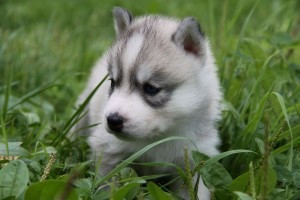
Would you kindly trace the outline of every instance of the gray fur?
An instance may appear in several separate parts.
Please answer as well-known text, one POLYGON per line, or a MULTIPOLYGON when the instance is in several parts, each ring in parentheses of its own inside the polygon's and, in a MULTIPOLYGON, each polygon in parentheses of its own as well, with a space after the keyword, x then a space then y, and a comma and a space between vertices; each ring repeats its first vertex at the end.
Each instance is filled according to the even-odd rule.
POLYGON ((110 54, 108 69, 109 73, 112 73, 112 67, 115 67, 118 73, 116 81, 115 79, 116 89, 122 84, 123 78, 123 72, 122 65, 120 57, 123 55, 123 51, 127 41, 129 40, 134 33, 142 33, 146 38, 141 50, 138 55, 136 61, 132 64, 133 66, 130 72, 130 90, 133 92, 138 92, 148 105, 154 108, 159 108, 165 105, 171 98, 172 92, 179 84, 171 77, 167 79, 168 76, 163 76, 164 72, 158 69, 155 73, 152 78, 141 83, 137 81, 136 75, 137 71, 142 69, 138 68, 145 63, 150 62, 157 59, 156 55, 152 57, 153 49, 157 49, 158 52, 162 52, 165 56, 162 57, 167 57, 167 54, 171 53, 174 47, 167 42, 159 36, 156 24, 160 23, 160 21, 169 20, 156 16, 146 17, 144 25, 135 24, 131 24, 124 30, 122 34, 118 39, 120 44, 117 45, 115 53, 110 54), (148 96, 143 93, 143 84, 150 81, 158 84, 158 86, 162 87, 162 92, 158 95, 154 97, 148 96))
POLYGON ((131 14, 126 10, 120 7, 115 7, 113 10, 114 21, 115 23, 115 27, 117 34, 117 35, 121 35, 127 28, 129 26, 133 19, 131 14))
POLYGON ((204 34, 197 20, 191 17, 188 17, 183 20, 180 24, 177 30, 172 37, 173 41, 182 48, 188 52, 196 55, 200 55, 204 53, 203 52, 204 48, 203 48, 202 44, 204 41, 204 34))
MULTIPOLYGON (((110 77, 115 80, 115 87, 112 91, 108 81, 101 86, 88 105, 88 115, 78 123, 76 129, 93 124, 100 124, 90 130, 89 143, 94 154, 102 156, 100 172, 104 175, 114 168, 120 161, 154 141, 170 136, 183 136, 189 138, 194 144, 184 141, 168 142, 157 146, 140 157, 136 162, 172 162, 184 168, 184 147, 199 151, 210 156, 218 154, 219 137, 215 123, 220 117, 220 107, 221 93, 214 58, 209 43, 196 20, 192 18, 181 20, 160 16, 148 16, 138 17, 133 20, 128 11, 116 7, 113 12, 117 36, 115 43, 111 47, 97 63, 93 69, 87 88, 80 97, 79 102, 83 102, 99 82, 108 72, 110 77), (115 133, 107 127, 107 116, 116 112, 125 119, 121 132, 115 133), (146 83, 160 88, 160 92, 153 96, 144 94, 142 86, 146 83)), ((197 192, 200 200, 210 200, 210 193, 201 181, 197 192)), ((140 175, 159 173, 175 173, 169 168, 162 169, 155 167, 140 175)), ((182 188, 180 194, 184 199, 188 199, 188 188, 182 188)), ((177 190, 180 185, 175 183, 173 191, 177 190)), ((193 162, 190 167, 194 167, 193 162)))
POLYGON ((120 57, 120 51, 115 55, 110 55, 109 59, 108 60, 108 65, 107 67, 108 73, 110 76, 111 77, 117 77, 114 80, 116 87, 119 87, 121 85, 123 78, 123 74, 122 63, 120 57), (114 68, 116 68, 115 72, 118 74, 114 74, 113 69, 114 68))

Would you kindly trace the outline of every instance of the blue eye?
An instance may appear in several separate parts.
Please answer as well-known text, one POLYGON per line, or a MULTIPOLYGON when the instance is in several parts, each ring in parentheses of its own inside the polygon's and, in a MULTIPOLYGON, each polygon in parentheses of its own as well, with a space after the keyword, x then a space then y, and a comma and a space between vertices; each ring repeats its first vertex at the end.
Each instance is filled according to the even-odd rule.
POLYGON ((157 94, 161 91, 161 88, 158 88, 150 84, 146 83, 145 85, 144 83, 143 89, 145 94, 152 96, 156 95, 157 94))

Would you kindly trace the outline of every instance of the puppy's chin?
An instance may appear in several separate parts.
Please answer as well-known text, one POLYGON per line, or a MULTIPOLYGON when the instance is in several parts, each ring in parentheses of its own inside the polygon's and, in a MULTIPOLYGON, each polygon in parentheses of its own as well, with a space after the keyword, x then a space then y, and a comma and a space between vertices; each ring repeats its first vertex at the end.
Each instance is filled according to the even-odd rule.
POLYGON ((108 133, 112 134, 117 138, 120 140, 131 142, 137 141, 142 142, 154 142, 158 139, 160 139, 152 135, 143 135, 143 137, 138 137, 138 136, 135 132, 135 134, 127 132, 128 131, 117 132, 112 130, 107 127, 106 129, 108 133))
POLYGON ((108 133, 112 134, 118 138, 118 139, 126 141, 133 141, 137 139, 133 137, 130 133, 124 132, 117 132, 112 130, 107 126, 106 125, 106 129, 108 133))

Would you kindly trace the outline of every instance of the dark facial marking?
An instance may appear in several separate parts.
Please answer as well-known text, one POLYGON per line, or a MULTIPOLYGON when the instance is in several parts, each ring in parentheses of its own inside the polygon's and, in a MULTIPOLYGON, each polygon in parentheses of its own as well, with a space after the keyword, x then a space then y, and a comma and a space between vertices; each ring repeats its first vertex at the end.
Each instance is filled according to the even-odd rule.
MULTIPOLYGON (((117 49, 116 52, 110 54, 109 56, 108 63, 109 63, 108 67, 108 71, 111 78, 115 77, 114 76, 112 68, 116 66, 117 76, 115 80, 113 80, 114 84, 114 88, 116 88, 120 87, 123 80, 123 69, 122 65, 121 56, 123 55, 123 51, 125 48, 127 44, 127 41, 130 39, 134 32, 135 31, 131 29, 127 29, 119 38, 118 37, 116 42, 117 42, 120 48, 117 49)), ((115 89, 110 89, 109 94, 110 96, 114 90, 115 89)))
POLYGON ((168 101, 170 101, 171 98, 173 93, 180 84, 181 83, 175 84, 170 84, 168 83, 156 82, 161 85, 158 91, 155 95, 150 95, 144 92, 143 94, 142 92, 142 96, 146 103, 152 107, 153 108, 161 108, 165 106, 168 101))
POLYGON ((108 80, 112 82, 111 83, 109 91, 109 95, 110 97, 113 92, 115 88, 115 82, 112 78, 108 80))
POLYGON ((119 53, 117 53, 116 57, 111 55, 109 59, 108 70, 107 68, 110 77, 113 78, 115 75, 116 77, 115 81, 114 79, 116 85, 119 86, 123 78, 123 71, 120 58, 119 53), (114 70, 118 73, 116 75, 112 73, 114 72, 113 68, 115 68, 118 70, 114 70))
POLYGON ((144 94, 151 96, 154 96, 158 94, 161 90, 161 88, 157 87, 155 87, 155 86, 148 83, 145 83, 143 86, 143 90, 144 94))
POLYGON ((169 76, 163 72, 162 71, 154 73, 151 78, 140 83, 136 78, 137 74, 137 70, 143 70, 136 67, 134 68, 133 68, 130 74, 130 90, 133 92, 138 92, 142 97, 147 104, 153 108, 160 108, 164 106, 171 98, 173 91, 182 83, 180 82, 175 82, 169 74, 169 76))
POLYGON ((143 98, 146 103, 153 108, 161 108, 166 105, 167 102, 171 99, 172 93, 174 91, 163 91, 163 90, 160 92, 161 93, 155 96, 143 95, 142 96, 143 98))
MULTIPOLYGON (((110 97, 113 92, 114 92, 115 88, 120 86, 122 79, 123 79, 122 70, 121 66, 118 64, 115 66, 114 67, 116 67, 117 68, 116 72, 117 70, 117 75, 116 80, 114 80, 114 76, 112 68, 113 68, 113 66, 112 66, 113 64, 109 64, 108 67, 108 72, 110 77, 109 81, 111 82, 109 91, 109 95, 110 97)), ((117 63, 119 63, 118 60, 119 60, 117 57, 117 63)))

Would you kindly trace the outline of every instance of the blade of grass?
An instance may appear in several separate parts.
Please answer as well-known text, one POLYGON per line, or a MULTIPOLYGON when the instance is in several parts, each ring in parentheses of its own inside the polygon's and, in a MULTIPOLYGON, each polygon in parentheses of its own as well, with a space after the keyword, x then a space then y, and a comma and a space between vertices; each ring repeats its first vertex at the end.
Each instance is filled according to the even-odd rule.
POLYGON ((7 157, 9 157, 9 150, 8 143, 7 134, 4 121, 3 118, 3 117, 4 116, 0 115, 1 120, 1 124, 3 137, 3 141, 5 144, 7 153, 7 157))
POLYGON ((250 104, 250 98, 255 92, 256 91, 259 84, 262 80, 265 74, 267 67, 270 62, 279 52, 280 51, 276 51, 266 59, 261 68, 261 71, 259 77, 257 78, 255 83, 251 89, 250 93, 249 94, 246 99, 246 102, 241 112, 240 116, 242 119, 246 119, 246 116, 245 116, 250 104))
POLYGON ((37 88, 20 98, 20 100, 15 104, 8 108, 8 110, 10 110, 21 104, 26 101, 35 96, 53 87, 59 86, 62 84, 47 84, 42 86, 41 86, 37 88))
POLYGON ((293 149, 294 147, 293 134, 290 123, 287 112, 284 101, 283 97, 278 93, 276 92, 271 93, 274 94, 276 96, 281 108, 285 118, 286 122, 287 122, 290 134, 291 143, 290 148, 289 159, 288 166, 287 166, 290 171, 292 171, 293 158, 294 156, 293 149))
MULTIPOLYGON (((273 156, 274 155, 277 155, 282 153, 290 149, 292 141, 291 143, 291 141, 286 144, 279 147, 272 151, 273 156)), ((293 143, 295 145, 300 145, 300 136, 296 138, 294 138, 293 143)))
POLYGON ((255 10, 257 6, 260 1, 261 0, 257 0, 250 11, 245 20, 241 29, 240 33, 238 37, 238 40, 236 48, 236 53, 238 49, 239 49, 241 41, 244 35, 246 28, 248 25, 251 18, 252 17, 255 10))
POLYGON ((2 110, 2 114, 1 112, 3 119, 4 122, 6 118, 7 107, 8 109, 9 98, 11 93, 11 89, 12 75, 12 68, 14 67, 10 67, 8 71, 8 77, 6 85, 5 96, 3 105, 2 110))
POLYGON ((153 143, 148 145, 131 156, 118 165, 111 171, 96 183, 96 185, 99 185, 103 183, 111 178, 123 168, 127 166, 132 162, 151 149, 156 146, 163 143, 174 140, 189 140, 188 138, 176 136, 172 136, 153 143))
POLYGON ((65 138, 68 133, 71 129, 77 122, 76 118, 82 113, 92 98, 99 88, 104 82, 107 79, 108 75, 106 75, 93 90, 85 100, 71 117, 66 123, 64 126, 63 131, 63 133, 59 135, 53 140, 52 145, 57 143, 58 140, 62 138, 65 138))
POLYGON ((237 149, 238 150, 233 150, 227 151, 212 157, 207 160, 202 167, 206 167, 212 164, 217 162, 222 159, 231 155, 241 153, 252 153, 256 154, 258 153, 249 150, 237 149))

